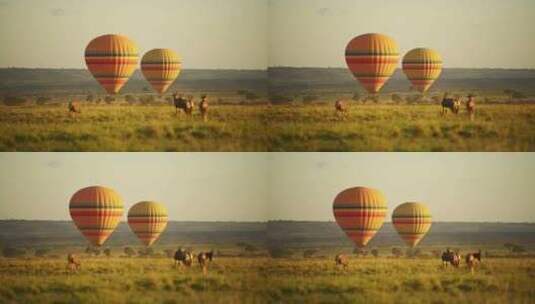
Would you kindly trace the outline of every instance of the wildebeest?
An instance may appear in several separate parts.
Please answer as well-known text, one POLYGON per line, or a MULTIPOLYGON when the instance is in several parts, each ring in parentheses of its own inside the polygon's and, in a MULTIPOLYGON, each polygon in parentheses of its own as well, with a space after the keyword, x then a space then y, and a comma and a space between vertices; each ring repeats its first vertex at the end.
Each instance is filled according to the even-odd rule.
POLYGON ((448 248, 445 252, 443 252, 441 257, 442 261, 444 267, 447 267, 449 263, 450 264, 455 267, 459 267, 460 263, 460 255, 457 253, 452 251, 448 248))
POLYGON ((182 248, 180 248, 175 252, 174 257, 175 266, 180 266, 184 265, 188 267, 192 266, 193 258, 193 254, 190 252, 182 248))
POLYGON ((338 116, 339 114, 344 115, 348 113, 349 106, 342 100, 336 100, 335 105, 335 112, 338 116))
POLYGON ((201 114, 204 121, 208 120, 207 119, 208 111, 209 104, 208 106, 207 96, 206 95, 202 95, 201 98, 201 100, 199 104, 199 110, 201 114))
POLYGON ((175 113, 178 114, 179 110, 181 110, 185 113, 189 115, 192 113, 192 105, 191 100, 192 98, 187 99, 183 97, 183 94, 178 94, 180 93, 176 92, 173 95, 173 101, 176 111, 175 113))
POLYGON ((474 96, 472 95, 468 95, 468 100, 466 104, 466 109, 469 116, 471 120, 473 120, 475 112, 475 103, 474 96))
POLYGON ((470 253, 466 255, 465 260, 466 263, 471 272, 473 273, 475 268, 481 261, 481 250, 480 250, 476 253, 470 253))
POLYGON ((203 252, 199 253, 197 257, 199 265, 203 272, 204 273, 206 274, 208 263, 212 261, 214 253, 212 249, 211 251, 207 252, 203 252))
POLYGON ((70 116, 71 115, 80 114, 81 112, 81 107, 79 102, 77 101, 70 101, 68 104, 68 108, 70 116))
POLYGON ((447 113, 447 109, 450 109, 451 113, 458 114, 460 107, 461 103, 461 99, 459 98, 456 99, 450 98, 449 99, 447 94, 445 94, 443 99, 441 103, 442 109, 441 113, 443 115, 447 113))
POLYGON ((68 268, 71 272, 75 272, 81 269, 81 264, 80 260, 74 255, 75 254, 69 253, 67 257, 67 270, 68 268))
POLYGON ((335 257, 335 262, 336 266, 342 266, 345 270, 348 266, 349 264, 349 260, 348 257, 342 254, 337 254, 335 257))

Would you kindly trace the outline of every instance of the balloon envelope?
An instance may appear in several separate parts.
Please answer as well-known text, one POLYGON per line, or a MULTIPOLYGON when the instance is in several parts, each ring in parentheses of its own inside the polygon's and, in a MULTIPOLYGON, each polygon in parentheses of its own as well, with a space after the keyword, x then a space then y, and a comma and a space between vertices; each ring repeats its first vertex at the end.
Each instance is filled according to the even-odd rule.
POLYGON ((431 215, 428 209, 424 204, 415 202, 408 202, 397 206, 392 215, 392 221, 395 228, 401 237, 409 246, 414 247, 418 244, 428 231, 430 229, 432 221, 431 215))
POLYGON ((157 92, 161 94, 164 93, 177 77, 179 75, 181 68, 181 61, 178 55, 173 51, 169 49, 153 49, 144 54, 141 61, 141 69, 142 73, 146 79, 157 92))
POLYGON ((165 230, 167 224, 168 218, 167 210, 163 204, 151 201, 144 201, 137 203, 129 209, 128 216, 128 223, 131 229, 136 235, 142 243, 148 246, 152 245, 159 237, 161 233, 165 230))
POLYGON ((117 94, 130 77, 136 68, 138 61, 138 52, 136 44, 125 36, 112 34, 108 34, 96 38, 89 42, 85 50, 85 59, 87 67, 94 77, 109 94, 117 94))
POLYGON ((375 189, 362 187, 353 187, 345 190, 339 193, 334 200, 333 205, 333 211, 336 221, 340 227, 346 234, 357 246, 362 247, 366 245, 373 237, 383 224, 387 209, 386 204, 386 199, 380 191, 375 189))
POLYGON ((410 51, 403 57, 402 66, 403 71, 412 84, 414 88, 423 93, 427 91, 438 77, 440 76, 442 68, 442 60, 440 54, 432 49, 424 48, 417 48, 410 51))
POLYGON ((105 242, 118 225, 123 214, 123 203, 121 197, 112 189, 100 186, 91 186, 77 191, 71 198, 69 206, 70 215, 77 227, 81 232, 93 245, 100 246, 105 242))
POLYGON ((345 51, 345 59, 348 67, 354 76, 364 87, 370 93, 377 93, 391 76, 394 72, 397 66, 399 58, 399 53, 397 44, 392 38, 381 34, 371 33, 358 36, 352 39, 347 45, 345 51))

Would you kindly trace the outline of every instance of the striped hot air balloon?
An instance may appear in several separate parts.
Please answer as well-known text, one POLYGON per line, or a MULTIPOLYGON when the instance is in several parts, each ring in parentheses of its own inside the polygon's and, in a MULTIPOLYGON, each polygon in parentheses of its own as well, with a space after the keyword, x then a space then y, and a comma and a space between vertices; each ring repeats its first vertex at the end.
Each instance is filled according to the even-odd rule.
POLYGON ((414 247, 418 244, 428 231, 430 229, 432 221, 430 212, 424 204, 415 202, 408 202, 397 206, 392 215, 392 221, 395 228, 401 237, 409 246, 414 247))
POLYGON ((153 49, 144 54, 141 61, 141 70, 144 76, 154 89, 156 91, 160 94, 164 93, 178 76, 181 69, 181 59, 173 50, 167 49, 153 49))
POLYGON ((151 246, 159 237, 166 227, 168 219, 167 209, 163 204, 151 201, 144 201, 137 203, 129 209, 128 216, 128 223, 131 229, 141 241, 141 242, 147 246, 151 246))
POLYGON ((77 191, 71 198, 69 206, 70 215, 77 227, 81 232, 93 245, 100 246, 106 241, 119 223, 123 214, 123 202, 120 196, 112 189, 100 186, 90 186, 77 191))
POLYGON ((442 60, 440 54, 432 49, 424 48, 417 48, 410 51, 403 57, 402 66, 403 71, 412 84, 414 88, 423 93, 427 91, 438 77, 440 76, 442 68, 442 60))
POLYGON ((383 224, 387 210, 386 203, 386 199, 380 191, 375 189, 363 187, 353 187, 345 190, 339 193, 334 200, 333 205, 333 210, 336 221, 341 228, 346 234, 357 246, 362 247, 366 245, 373 237, 383 224))
POLYGON ((391 38, 382 34, 370 33, 354 37, 347 45, 345 51, 345 59, 348 67, 354 76, 364 87, 370 93, 375 94, 379 91, 394 72, 397 66, 399 58, 399 53, 397 43, 391 38))
POLYGON ((94 77, 109 94, 117 94, 130 77, 135 70, 138 63, 138 52, 136 44, 125 36, 113 34, 108 34, 96 38, 89 42, 85 50, 85 59, 87 67, 94 77))

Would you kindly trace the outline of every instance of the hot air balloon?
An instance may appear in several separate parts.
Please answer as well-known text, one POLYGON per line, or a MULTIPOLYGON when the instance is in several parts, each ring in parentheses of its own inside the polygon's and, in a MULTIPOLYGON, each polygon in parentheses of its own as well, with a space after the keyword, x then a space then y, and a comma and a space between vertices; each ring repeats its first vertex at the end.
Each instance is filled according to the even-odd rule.
POLYGON ((397 43, 391 38, 382 34, 371 33, 354 37, 347 45, 345 51, 345 59, 348 67, 354 76, 364 87, 368 92, 374 94, 379 92, 379 91, 394 72, 397 66, 399 58, 399 53, 397 43))
POLYGON ((85 59, 87 67, 94 77, 109 94, 117 94, 130 77, 136 68, 138 61, 138 52, 136 44, 125 36, 112 34, 108 34, 96 38, 90 41, 85 50, 85 59))
POLYGON ((415 202, 408 202, 397 206, 392 215, 392 221, 395 228, 403 240, 411 247, 415 247, 425 235, 431 226, 431 215, 428 209, 424 204, 415 202))
POLYGON ((69 208, 70 214, 76 226, 81 232, 93 245, 100 246, 104 243, 115 229, 119 222, 123 214, 123 202, 120 196, 112 189, 100 186, 91 186, 78 190, 71 198, 69 208))
POLYGON ((181 61, 178 55, 173 50, 167 49, 153 49, 144 54, 141 61, 141 70, 144 76, 158 94, 163 94, 178 76, 181 69, 181 61))
POLYGON ((137 203, 129 209, 128 216, 128 223, 131 229, 141 241, 141 242, 147 246, 151 246, 165 229, 167 224, 168 217, 167 210, 163 204, 151 201, 144 201, 137 203))
POLYGON ((386 199, 380 191, 375 189, 363 187, 353 187, 345 190, 339 193, 334 200, 333 205, 333 212, 337 223, 346 234, 357 246, 362 247, 366 245, 373 237, 383 224, 387 209, 386 204, 386 199))
POLYGON ((417 48, 410 51, 403 57, 402 66, 403 71, 412 84, 414 88, 423 93, 427 91, 440 74, 442 69, 442 59, 438 52, 427 48, 417 48))

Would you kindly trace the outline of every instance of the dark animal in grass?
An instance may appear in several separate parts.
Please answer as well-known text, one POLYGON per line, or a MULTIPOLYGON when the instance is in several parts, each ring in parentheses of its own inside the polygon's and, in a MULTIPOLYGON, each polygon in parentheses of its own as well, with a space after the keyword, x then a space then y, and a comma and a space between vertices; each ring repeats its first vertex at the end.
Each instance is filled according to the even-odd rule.
POLYGON ((204 274, 206 274, 207 270, 208 263, 212 261, 213 261, 213 259, 214 253, 212 249, 210 252, 202 252, 197 255, 197 258, 199 265, 201 268, 204 274))
POLYGON ((175 266, 179 266, 180 267, 183 265, 189 267, 192 265, 193 259, 193 254, 190 252, 181 248, 180 248, 175 252, 174 257, 175 266))
POLYGON ((475 268, 476 268, 481 261, 481 250, 480 250, 476 253, 470 253, 466 255, 465 260, 466 263, 471 273, 474 273, 475 268))
POLYGON ((80 260, 74 255, 75 254, 69 253, 67 257, 67 269, 71 272, 76 272, 81 269, 81 264, 80 260))
POLYGON ((79 102, 77 101, 70 101, 68 104, 68 108, 70 116, 71 115, 80 114, 81 112, 81 107, 79 102))
POLYGON ((346 269, 349 265, 349 261, 348 257, 342 254, 337 254, 335 257, 335 264, 338 268, 338 266, 342 266, 342 268, 346 269))
POLYGON ((441 257, 442 261, 444 267, 447 267, 449 263, 450 264, 455 267, 459 267, 460 263, 460 259, 461 259, 459 254, 448 249, 444 252, 443 252, 441 257))
POLYGON ((202 95, 201 98, 201 100, 199 104, 199 110, 204 121, 207 121, 208 115, 208 110, 209 106, 206 95, 202 95))
POLYGON ((343 116, 347 114, 348 112, 349 107, 345 102, 341 100, 337 100, 335 103, 335 112, 337 115, 341 115, 343 116))
POLYGON ((442 109, 441 114, 442 112, 442 115, 446 114, 448 109, 454 114, 458 114, 460 107, 461 103, 460 98, 455 99, 451 98, 449 98, 445 95, 441 103, 442 109))

